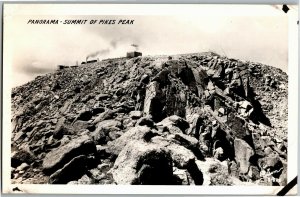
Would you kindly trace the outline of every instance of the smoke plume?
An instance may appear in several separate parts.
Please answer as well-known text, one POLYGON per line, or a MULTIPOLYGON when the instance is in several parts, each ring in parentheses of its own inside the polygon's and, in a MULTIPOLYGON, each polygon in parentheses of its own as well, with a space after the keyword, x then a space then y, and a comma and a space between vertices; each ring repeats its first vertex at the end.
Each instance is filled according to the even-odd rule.
POLYGON ((105 49, 101 50, 91 53, 88 55, 87 54, 86 61, 90 58, 92 58, 96 57, 100 55, 104 55, 109 53, 110 51, 110 49, 105 49))

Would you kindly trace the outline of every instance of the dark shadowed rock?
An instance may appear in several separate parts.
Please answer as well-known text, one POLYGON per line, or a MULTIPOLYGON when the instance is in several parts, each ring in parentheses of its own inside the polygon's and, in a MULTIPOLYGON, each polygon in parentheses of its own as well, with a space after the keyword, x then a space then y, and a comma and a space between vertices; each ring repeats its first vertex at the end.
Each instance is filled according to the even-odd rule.
POLYGON ((18 150, 13 152, 12 151, 11 158, 11 166, 15 168, 22 164, 23 163, 31 164, 31 163, 35 161, 35 156, 27 151, 23 150, 18 150))
POLYGON ((106 110, 102 107, 96 107, 92 109, 93 116, 94 115, 96 115, 100 113, 102 113, 106 110))
POLYGON ((68 130, 65 125, 66 118, 65 117, 61 117, 58 121, 55 128, 53 132, 53 137, 57 139, 61 139, 65 133, 66 134, 68 131, 68 130))
POLYGON ((49 181, 50 184, 65 184, 69 182, 70 181, 78 179, 84 174, 87 169, 87 158, 85 155, 81 155, 74 158, 69 162, 62 167, 62 168, 58 170, 50 176, 49 181))
POLYGON ((239 117, 235 114, 234 113, 230 113, 228 116, 228 120, 227 123, 228 125, 234 133, 233 135, 241 139, 246 138, 244 137, 250 135, 250 134, 246 128, 245 125, 245 120, 239 117))
POLYGON ((170 83, 168 76, 170 73, 170 71, 166 69, 165 69, 161 71, 151 80, 154 81, 155 81, 159 83, 159 84, 166 85, 170 83))
POLYGON ((92 111, 88 110, 84 111, 83 111, 78 115, 77 120, 80 120, 87 121, 91 119, 93 115, 92 111))
POLYGON ((149 83, 149 79, 150 79, 149 75, 145 74, 141 77, 140 83, 144 83, 147 84, 149 83))
POLYGON ((154 126, 154 122, 151 117, 147 116, 148 117, 141 117, 136 123, 137 126, 147 126, 151 128, 154 126))

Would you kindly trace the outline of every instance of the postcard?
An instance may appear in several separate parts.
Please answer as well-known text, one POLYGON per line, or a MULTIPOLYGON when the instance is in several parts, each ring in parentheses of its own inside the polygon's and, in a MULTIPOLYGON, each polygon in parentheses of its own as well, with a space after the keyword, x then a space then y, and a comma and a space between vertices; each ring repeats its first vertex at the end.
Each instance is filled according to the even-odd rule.
MULTIPOLYGON (((170 4, 43 4, 5 3, 3 17, 3 172, 3 193, 89 194, 252 194, 275 195, 288 185, 297 176, 298 116, 298 34, 298 5, 170 4)), ((297 194, 297 188, 293 187, 287 194, 297 194)))

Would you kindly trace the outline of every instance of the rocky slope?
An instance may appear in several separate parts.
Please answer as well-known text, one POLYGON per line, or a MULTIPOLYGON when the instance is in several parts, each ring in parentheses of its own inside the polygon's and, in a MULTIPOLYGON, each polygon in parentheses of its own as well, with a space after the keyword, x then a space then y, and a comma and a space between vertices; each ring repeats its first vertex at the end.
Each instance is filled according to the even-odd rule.
POLYGON ((99 62, 66 68, 41 76, 30 82, 12 90, 12 136, 11 173, 12 183, 92 184, 151 184, 168 185, 172 184, 195 185, 286 185, 287 157, 287 94, 288 76, 279 69, 257 63, 226 58, 210 52, 204 53, 164 56, 109 59, 99 62))

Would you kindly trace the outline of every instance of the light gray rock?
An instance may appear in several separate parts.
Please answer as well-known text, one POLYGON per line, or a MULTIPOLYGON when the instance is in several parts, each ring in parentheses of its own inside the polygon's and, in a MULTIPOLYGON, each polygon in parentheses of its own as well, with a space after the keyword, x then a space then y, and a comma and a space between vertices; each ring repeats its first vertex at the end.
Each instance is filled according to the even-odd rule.
POLYGON ((250 162, 250 158, 254 155, 254 151, 250 146, 248 143, 241 139, 236 139, 234 140, 235 158, 238 163, 239 163, 240 169, 240 173, 244 173, 244 174, 248 172, 249 170, 250 162))
POLYGON ((172 160, 170 154, 165 147, 159 146, 156 144, 150 144, 140 141, 133 140, 128 143, 120 153, 118 157, 115 162, 114 166, 112 170, 113 177, 117 184, 144 184, 148 185, 155 184, 164 185, 169 184, 172 180, 172 160))
POLYGON ((132 111, 129 113, 129 117, 131 117, 133 119, 138 119, 142 117, 143 113, 142 111, 132 111))

